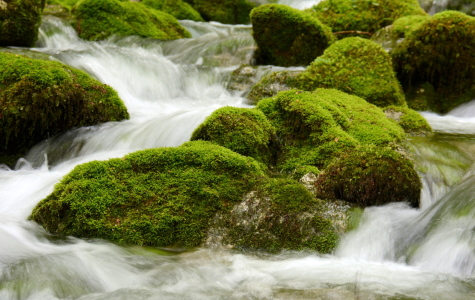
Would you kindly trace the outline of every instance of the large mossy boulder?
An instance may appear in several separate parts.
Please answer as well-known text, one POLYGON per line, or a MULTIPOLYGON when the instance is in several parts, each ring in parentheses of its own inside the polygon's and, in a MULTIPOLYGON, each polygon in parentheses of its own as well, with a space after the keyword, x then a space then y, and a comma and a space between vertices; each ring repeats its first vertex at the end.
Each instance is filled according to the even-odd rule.
POLYGON ((343 91, 347 93, 356 95, 377 106, 382 107, 390 105, 405 106, 406 104, 404 94, 393 70, 391 58, 387 52, 378 44, 369 40, 357 37, 343 39, 338 41, 325 50, 324 54, 312 62, 308 68, 297 77, 296 82, 298 87, 302 89, 311 91, 317 88, 334 88, 343 91))
POLYGON ((379 147, 392 145, 401 142, 404 138, 405 134, 401 127, 387 118, 381 109, 367 102, 361 98, 333 89, 318 89, 312 92, 293 90, 282 92, 273 97, 261 100, 256 107, 265 114, 275 128, 278 137, 282 144, 277 161, 277 168, 285 173, 292 173, 295 169, 305 166, 313 166, 319 168, 325 168, 331 160, 346 152, 351 151, 361 145, 375 145, 379 147))
POLYGON ((85 73, 57 62, 31 59, 20 55, 0 52, 0 116, 0 155, 14 154, 19 155, 36 143, 53 135, 75 127, 92 125, 103 122, 124 120, 129 117, 126 108, 114 90, 109 86, 102 84, 85 73))
POLYGON ((218 1, 214 0, 183 0, 190 4, 194 9, 198 11, 205 21, 215 21, 226 24, 248 24, 250 19, 249 20, 249 15, 251 11, 257 5, 251 1, 245 0, 222 0, 218 1))
POLYGON ((40 224, 52 233, 87 238, 100 238, 123 244, 158 246, 197 246, 205 244, 271 250, 308 248, 329 253, 336 244, 337 235, 329 220, 322 217, 323 212, 315 199, 297 181, 285 180, 274 181, 266 177, 263 170, 255 160, 209 142, 201 141, 192 141, 175 148, 159 148, 139 151, 120 158, 103 161, 94 161, 78 166, 57 184, 53 192, 36 206, 30 218, 40 224), (226 228, 234 231, 221 234, 225 228, 215 224, 235 224, 237 216, 242 220, 241 225, 263 217, 261 211, 267 211, 267 216, 260 229, 261 236, 274 236, 275 238, 253 240, 257 233, 253 230, 243 231, 237 236, 233 234, 237 228, 226 228), (250 201, 251 196, 255 210, 251 210, 240 216, 237 212, 250 201))
POLYGON ((38 29, 41 23, 41 17, 43 9, 45 5, 45 0, 0 0, 0 46, 8 46, 33 47, 37 39, 38 33, 38 29))
POLYGON ((437 14, 418 25, 414 30, 406 34, 405 40, 392 50, 390 54, 398 77, 404 89, 409 107, 418 110, 430 110, 440 113, 444 113, 461 104, 475 98, 475 45, 475 18, 456 11, 448 11, 437 14))
POLYGON ((369 34, 373 34, 383 27, 390 25, 397 19, 404 16, 415 15, 427 15, 420 6, 417 0, 381 0, 377 1, 369 0, 323 0, 308 10, 313 15, 317 17, 323 23, 332 28, 333 32, 340 38, 346 37, 350 34, 355 34, 355 30, 369 34))
POLYGON ((257 7, 251 13, 251 21, 253 28, 253 36, 258 48, 255 54, 256 63, 263 65, 294 66, 307 65, 323 52, 335 39, 331 32, 331 29, 321 23, 318 19, 314 18, 308 14, 285 5, 275 4, 269 4, 257 7))
POLYGON ((136 36, 147 37, 163 40, 170 40, 191 37, 191 34, 171 15, 164 12, 149 8, 141 3, 116 0, 83 0, 73 7, 72 12, 72 24, 81 38, 94 41, 98 40, 102 40, 112 35, 123 36, 138 35, 136 36))
POLYGON ((157 10, 163 11, 170 14, 179 20, 187 20, 200 21, 204 21, 200 14, 189 4, 182 0, 144 0, 140 1, 145 5, 157 10))
POLYGON ((363 207, 375 205, 380 205, 391 202, 408 202, 414 207, 418 207, 420 198, 421 184, 419 177, 411 161, 397 152, 390 148, 384 147, 364 146, 342 155, 329 164, 325 170, 320 173, 316 184, 317 192, 317 196, 329 199, 338 199, 356 203, 363 207))
POLYGON ((262 112, 258 110, 247 108, 224 107, 213 112, 192 134, 191 140, 203 140, 212 142, 227 148, 242 155, 249 156, 266 165, 270 165, 273 163, 277 144, 275 130, 262 112))

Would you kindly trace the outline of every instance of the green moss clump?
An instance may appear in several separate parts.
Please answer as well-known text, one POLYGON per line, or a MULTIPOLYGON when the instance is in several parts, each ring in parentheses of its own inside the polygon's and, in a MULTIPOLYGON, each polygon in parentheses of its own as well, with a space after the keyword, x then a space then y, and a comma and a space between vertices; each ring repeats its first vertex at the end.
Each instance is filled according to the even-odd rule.
POLYGON ((93 125, 101 122, 118 121, 129 117, 126 108, 116 93, 112 88, 93 79, 85 73, 57 62, 31 59, 20 55, 0 52, 0 112, 0 154, 19 154, 36 143, 53 135, 75 127, 93 125))
POLYGON ((390 105, 395 105, 402 106, 406 105, 403 91, 397 79, 392 67, 391 59, 387 52, 379 45, 369 40, 356 37, 343 39, 337 42, 325 50, 324 54, 311 63, 307 69, 298 76, 297 80, 299 87, 305 90, 313 90, 316 88, 333 88, 338 89, 347 93, 356 95, 377 106, 382 107, 390 105))
POLYGON ((33 47, 37 39, 38 33, 38 29, 41 23, 41 17, 43 9, 45 5, 45 0, 13 0, 8 1, 0 1, 0 46, 8 46, 33 47))
POLYGON ((215 219, 213 227, 217 229, 217 234, 214 238, 219 239, 221 243, 237 248, 252 249, 264 249, 270 251, 277 251, 282 249, 297 250, 307 249, 316 250, 321 253, 329 253, 334 249, 339 239, 338 235, 330 220, 322 217, 323 211, 322 201, 318 200, 300 184, 296 181, 287 179, 271 179, 257 191, 246 195, 244 201, 234 207, 230 212, 215 219))
POLYGON ((300 86, 298 82, 298 76, 302 71, 278 71, 263 77, 259 82, 252 86, 247 98, 251 104, 255 104, 262 99, 274 96, 279 92, 288 90, 296 88, 300 86))
POLYGON ((140 3, 127 1, 123 2, 119 0, 83 0, 73 7, 72 12, 73 19, 72 24, 81 38, 94 41, 98 40, 102 40, 112 35, 125 36, 135 35, 163 40, 167 40, 191 37, 191 34, 172 16, 166 13, 148 7, 140 3))
POLYGON ((204 21, 200 14, 192 7, 187 3, 182 0, 144 0, 140 1, 145 5, 157 10, 163 11, 170 14, 179 20, 187 20, 200 21, 204 21))
POLYGON ((390 148, 382 147, 365 146, 344 154, 330 164, 320 175, 316 184, 318 197, 333 199, 339 199, 359 204, 363 207, 373 205, 380 205, 391 202, 409 202, 413 207, 418 207, 420 198, 421 184, 419 177, 411 161, 390 148))
POLYGON ((390 106, 383 109, 387 117, 396 121, 403 128, 405 132, 411 135, 418 136, 424 136, 432 134, 433 130, 425 118, 421 116, 418 112, 406 107, 394 106, 390 106))
MULTIPOLYGON (((321 22, 332 28, 333 32, 338 33, 350 31, 360 31, 373 34, 383 27, 390 25, 397 19, 404 16, 417 15, 427 15, 420 6, 417 0, 381 0, 377 1, 369 0, 323 0, 308 11, 321 20, 321 22)), ((347 34, 336 34, 340 38, 347 37, 347 34)))
POLYGON ((212 142, 227 148, 242 155, 249 156, 267 165, 273 164, 274 158, 274 153, 277 143, 275 134, 275 130, 262 112, 258 110, 246 108, 225 107, 217 110, 210 115, 192 134, 191 140, 204 140, 212 142))
POLYGON ((30 218, 40 224, 52 233, 87 238, 101 238, 123 244, 129 244, 155 246, 198 246, 203 242, 211 219, 219 211, 232 209, 233 205, 242 201, 242 197, 260 182, 263 173, 258 164, 251 158, 240 155, 220 146, 205 141, 194 141, 175 148, 159 148, 140 151, 128 155, 123 158, 104 161, 94 161, 78 166, 57 184, 53 192, 36 206, 30 218))
POLYGON ((475 95, 475 51, 475 19, 462 13, 453 11, 447 11, 435 15, 420 24, 412 31, 406 34, 405 40, 392 50, 390 54, 393 59, 393 64, 399 79, 405 91, 408 104, 412 109, 428 109, 440 113, 445 113, 463 103, 473 99, 475 95))
POLYGON ((218 1, 212 0, 183 0, 190 4, 194 9, 196 9, 205 20, 206 21, 215 21, 226 24, 249 24, 249 15, 252 9, 257 6, 253 2, 246 0, 222 0, 218 1))
POLYGON ((257 108, 263 111, 276 129, 277 135, 283 146, 278 156, 277 167, 285 172, 291 173, 296 168, 307 165, 315 166, 320 169, 324 167, 334 158, 341 154, 356 148, 360 144, 373 144, 379 146, 385 146, 401 142, 405 135, 404 131, 397 124, 386 118, 381 109, 359 98, 337 90, 327 89, 318 89, 313 92, 306 92, 294 90, 279 93, 275 97, 262 100, 258 103, 257 108))
POLYGON ((335 39, 331 32, 330 28, 324 25, 317 19, 301 11, 285 5, 273 4, 258 6, 251 13, 251 20, 253 27, 253 36, 259 49, 255 52, 256 64, 264 64, 284 66, 288 66, 307 65, 323 52, 335 39))

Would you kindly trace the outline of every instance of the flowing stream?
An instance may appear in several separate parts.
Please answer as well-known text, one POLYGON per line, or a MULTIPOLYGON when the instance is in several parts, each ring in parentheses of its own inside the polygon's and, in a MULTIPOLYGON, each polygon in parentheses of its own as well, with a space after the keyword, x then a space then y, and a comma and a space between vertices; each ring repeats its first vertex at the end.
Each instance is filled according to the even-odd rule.
MULTIPOLYGON (((50 237, 41 227, 27 220, 34 206, 52 191, 55 184, 76 165, 84 162, 119 157, 136 150, 154 147, 177 146, 189 139, 193 130, 214 110, 223 106, 249 107, 241 93, 225 89, 231 72, 239 65, 251 62, 254 46, 250 26, 181 21, 194 34, 192 39, 162 42, 133 37, 96 42, 86 42, 79 39, 71 27, 56 19, 46 19, 43 24, 36 51, 85 71, 118 91, 132 116, 130 120, 77 129, 38 144, 13 170, 0 165, 0 299, 395 299, 475 299, 475 175, 473 167, 475 148, 475 103, 468 103, 445 116, 423 113, 438 133, 434 137, 409 139, 423 183, 421 209, 415 210, 402 203, 365 209, 359 228, 343 236, 339 246, 331 256, 312 252, 246 253, 221 249, 163 249, 139 247, 122 247, 100 240, 50 237)), ((264 65, 258 69, 259 76, 278 68, 264 65)), ((286 1, 296 7, 316 1, 286 1)))

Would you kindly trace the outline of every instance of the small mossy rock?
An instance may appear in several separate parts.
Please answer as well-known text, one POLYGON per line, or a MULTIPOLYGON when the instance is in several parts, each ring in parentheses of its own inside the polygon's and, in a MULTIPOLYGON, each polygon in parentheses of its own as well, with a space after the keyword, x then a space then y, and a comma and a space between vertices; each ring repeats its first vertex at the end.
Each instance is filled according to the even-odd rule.
POLYGON ((242 202, 236 205, 228 212, 224 214, 218 214, 215 218, 208 234, 207 245, 225 245, 230 248, 253 249, 264 249, 270 251, 278 251, 283 249, 294 250, 311 249, 323 253, 329 253, 336 247, 339 237, 330 220, 321 216, 324 212, 322 201, 318 200, 300 184, 296 181, 287 179, 271 179, 261 189, 248 193, 242 202))
POLYGON ((43 9, 45 5, 45 0, 0 0, 0 46, 8 46, 33 47, 37 39, 38 33, 38 29, 41 23, 41 17, 43 9))
POLYGON ((43 13, 44 16, 49 15, 65 20, 69 20, 71 17, 71 11, 73 6, 77 4, 80 0, 46 0, 46 4, 43 13))
POLYGON ((278 137, 282 144, 282 148, 278 155, 277 167, 285 172, 291 173, 297 168, 303 166, 314 166, 318 168, 324 167, 334 158, 360 145, 373 144, 379 146, 385 146, 400 142, 404 139, 405 134, 401 127, 386 117, 381 109, 367 102, 361 98, 333 89, 318 89, 312 92, 293 90, 281 92, 274 97, 261 100, 257 106, 267 117, 275 128, 278 137))
POLYGON ((194 9, 198 11, 203 18, 207 21, 215 21, 226 24, 249 24, 249 15, 252 9, 256 7, 256 4, 250 1, 246 0, 222 0, 218 1, 214 0, 183 0, 190 4, 194 9))
POLYGON ((279 92, 297 88, 299 85, 297 79, 301 71, 277 71, 265 76, 257 83, 253 85, 249 93, 246 98, 248 99, 251 104, 256 104, 262 99, 271 97, 275 96, 279 92))
POLYGON ((116 0, 81 0, 72 10, 72 15, 73 19, 72 24, 81 38, 94 41, 102 40, 112 35, 125 36, 138 35, 136 36, 147 37, 163 40, 170 40, 191 37, 191 34, 171 15, 164 12, 149 8, 141 3, 116 0))
POLYGON ((182 0, 144 0, 140 1, 145 5, 158 10, 163 11, 170 14, 179 20, 187 20, 200 21, 204 21, 200 14, 189 4, 182 0))
POLYGON ((274 163, 275 151, 278 144, 275 133, 275 130, 262 112, 258 110, 247 108, 226 107, 218 109, 214 112, 200 125, 195 130, 192 135, 191 140, 203 140, 212 142, 227 148, 242 155, 249 156, 269 166, 274 163))
POLYGON ((255 8, 251 13, 251 21, 253 28, 253 36, 258 47, 255 54, 256 63, 263 65, 294 66, 307 65, 323 52, 335 39, 331 32, 331 29, 321 23, 318 19, 314 18, 308 14, 285 5, 275 4, 267 4, 255 8))
POLYGON ((235 70, 231 73, 229 81, 227 85, 227 90, 245 91, 250 90, 251 87, 256 83, 257 67, 254 67, 247 64, 242 64, 235 70))
POLYGON ((104 161, 93 161, 76 167, 57 184, 53 192, 36 206, 30 218, 40 224, 51 233, 87 238, 100 238, 123 244, 155 246, 197 246, 203 244, 211 220, 217 212, 230 210, 234 205, 242 201, 243 196, 252 190, 264 175, 258 163, 252 158, 243 156, 223 147, 204 141, 192 141, 175 148, 158 148, 139 151, 121 158, 104 161))
POLYGON ((126 108, 114 90, 110 87, 99 82, 83 72, 54 61, 49 61, 32 59, 16 54, 0 52, 0 112, 0 154, 11 154, 21 152, 48 137, 75 127, 92 125, 102 122, 123 120, 129 117, 126 108))
POLYGON ((418 112, 406 107, 396 106, 391 106, 384 108, 384 112, 388 118, 395 120, 404 130, 407 133, 414 136, 426 136, 432 134, 433 130, 425 118, 421 116, 418 112))
POLYGON ((377 106, 382 107, 390 105, 395 105, 402 106, 406 105, 403 91, 397 79, 392 67, 391 56, 378 44, 369 40, 357 37, 352 37, 338 41, 325 50, 324 54, 313 61, 307 69, 298 76, 299 87, 305 90, 313 90, 316 88, 333 88, 338 89, 347 93, 356 95, 377 106))
POLYGON ((382 28, 392 24, 397 19, 404 16, 415 15, 428 15, 420 6, 417 0, 382 0, 378 1, 368 0, 323 0, 307 11, 319 19, 323 23, 332 28, 333 32, 336 33, 338 38, 343 38, 349 36, 346 34, 354 34, 354 31, 358 31, 373 34, 382 28))
POLYGON ((475 45, 475 18, 456 11, 447 11, 435 15, 416 27, 416 29, 407 34, 405 40, 390 52, 396 72, 406 94, 406 100, 409 106, 414 109, 426 108, 439 113, 445 113, 459 105, 475 98, 475 45), (426 102, 422 106, 420 101, 426 102))
POLYGON ((421 181, 411 161, 394 150, 390 148, 384 147, 364 146, 349 152, 345 153, 328 165, 326 169, 321 172, 316 184, 317 190, 317 196, 322 198, 337 199, 355 203, 363 207, 375 205, 382 205, 391 202, 408 202, 414 207, 418 207, 419 203, 421 187, 421 181))

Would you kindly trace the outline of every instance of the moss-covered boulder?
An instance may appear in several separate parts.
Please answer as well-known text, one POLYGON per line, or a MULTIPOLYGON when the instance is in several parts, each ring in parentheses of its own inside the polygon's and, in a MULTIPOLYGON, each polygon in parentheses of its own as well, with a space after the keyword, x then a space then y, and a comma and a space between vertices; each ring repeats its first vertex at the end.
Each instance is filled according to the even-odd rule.
POLYGON ((4 0, 0 2, 0 46, 8 46, 31 47, 35 44, 38 34, 38 29, 41 23, 41 17, 43 9, 45 5, 45 0, 4 0))
MULTIPOLYGON (((404 16, 415 15, 427 15, 420 6, 417 0, 381 0, 377 1, 367 0, 323 0, 308 10, 313 15, 317 17, 323 23, 332 28, 333 32, 340 38, 346 37, 350 34, 355 34, 355 31, 361 31, 370 35, 373 34, 383 27, 390 25, 397 19, 404 16)), ((368 36, 365 34, 362 37, 368 36)))
POLYGON ((243 201, 236 205, 228 212, 219 214, 214 219, 206 243, 210 245, 219 244, 234 248, 277 250, 286 249, 294 250, 313 249, 321 253, 328 253, 332 251, 338 242, 339 237, 331 221, 324 217, 326 207, 324 201, 318 200, 301 184, 296 181, 287 179, 271 179, 257 191, 250 192, 244 197, 243 201))
POLYGON ((116 0, 83 0, 73 7, 72 12, 72 24, 81 38, 94 41, 104 39, 112 35, 125 36, 135 35, 145 37, 163 40, 168 40, 191 37, 190 33, 183 27, 179 23, 173 16, 164 12, 149 8, 141 3, 116 0))
POLYGON ((189 4, 182 0, 144 0, 140 1, 145 5, 158 10, 163 11, 170 14, 179 20, 187 20, 200 21, 204 21, 200 14, 189 4))
POLYGON ((385 50, 378 44, 363 38, 354 37, 344 39, 337 42, 325 50, 324 54, 313 61, 307 69, 299 75, 297 79, 299 87, 305 90, 313 90, 316 88, 333 88, 338 89, 347 93, 356 95, 377 106, 382 107, 390 105, 406 105, 404 94, 393 70, 392 65, 391 58, 385 50))
POLYGON ((388 118, 396 121, 404 130, 408 134, 415 136, 424 136, 432 134, 433 130, 425 118, 421 116, 418 112, 406 107, 396 106, 389 106, 384 108, 384 112, 388 118))
POLYGON ((102 84, 85 73, 57 62, 31 59, 20 55, 0 52, 0 106, 0 155, 12 154, 19 155, 36 143, 53 135, 75 127, 93 125, 101 122, 116 121, 128 118, 127 110, 115 91, 111 87, 102 84))
POLYGON ((260 81, 253 85, 249 93, 246 97, 251 104, 256 104, 259 100, 270 97, 274 96, 281 91, 285 91, 299 87, 300 87, 298 80, 301 71, 277 71, 265 76, 260 79, 260 81))
POLYGON ((307 65, 323 52, 334 40, 331 30, 317 19, 299 10, 285 5, 275 4, 269 4, 257 7, 251 13, 251 20, 253 28, 253 36, 257 44, 258 48, 255 54, 256 64, 262 64, 288 66, 307 65))
POLYGON ((411 108, 418 110, 430 110, 440 113, 444 113, 461 104, 475 98, 475 45, 475 18, 456 11, 448 11, 437 14, 420 24, 412 31, 406 34, 406 39, 390 52, 393 59, 393 64, 399 79, 406 93, 406 100, 411 108))
POLYGON ((324 168, 334 158, 361 145, 371 144, 379 146, 385 146, 401 142, 405 135, 401 127, 387 118, 381 109, 356 96, 350 95, 340 91, 331 89, 318 89, 312 92, 293 90, 282 92, 273 97, 262 100, 258 103, 257 108, 261 109, 276 129, 277 135, 283 146, 278 154, 277 168, 286 173, 290 173, 297 168, 303 166, 314 166, 318 168, 324 168))
POLYGON ((326 169, 320 173, 316 184, 318 196, 331 199, 339 199, 356 203, 361 206, 380 205, 391 202, 409 202, 413 207, 418 207, 420 198, 421 184, 419 177, 411 161, 392 149, 384 147, 364 146, 343 154, 328 165, 326 169))
POLYGON ((275 130, 262 112, 258 110, 246 108, 225 107, 217 110, 210 115, 192 134, 191 140, 203 140, 212 142, 227 148, 242 155, 249 156, 267 165, 273 163, 275 154, 274 153, 277 146, 277 142, 275 134, 275 130))
POLYGON ((222 0, 218 1, 214 0, 183 0, 190 4, 194 9, 198 11, 203 18, 207 21, 215 21, 226 24, 249 24, 249 15, 251 11, 257 5, 251 1, 245 0, 222 0))

